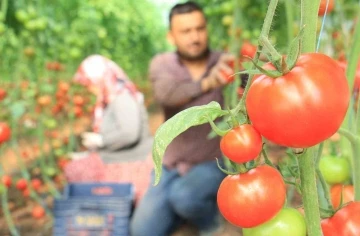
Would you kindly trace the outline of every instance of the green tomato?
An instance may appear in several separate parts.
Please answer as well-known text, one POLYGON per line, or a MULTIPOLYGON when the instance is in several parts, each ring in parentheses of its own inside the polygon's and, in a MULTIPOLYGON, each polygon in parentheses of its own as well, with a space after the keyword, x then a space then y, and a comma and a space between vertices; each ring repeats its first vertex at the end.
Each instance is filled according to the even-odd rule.
POLYGON ((56 170, 54 167, 47 167, 45 170, 46 176, 47 174, 50 178, 51 177, 55 176, 57 171, 56 170))
POLYGON ((251 32, 248 30, 244 30, 242 33, 242 38, 245 39, 250 39, 251 37, 251 32))
POLYGON ((44 123, 45 127, 49 129, 52 129, 57 127, 58 125, 57 121, 55 119, 49 118, 50 119, 46 119, 44 123))
POLYGON ((76 47, 74 47, 70 49, 70 53, 69 53, 71 58, 75 59, 80 58, 81 54, 82 53, 80 49, 76 47))
POLYGON ((20 22, 24 23, 28 21, 29 19, 29 17, 27 13, 25 12, 27 11, 21 10, 17 10, 15 13, 15 18, 20 22))
POLYGON ((325 156, 320 159, 319 168, 326 182, 331 185, 334 184, 338 184, 343 183, 349 180, 351 175, 350 166, 350 165, 347 159, 343 157, 339 157, 328 155, 326 156, 325 156))
POLYGON ((283 208, 273 218, 266 222, 258 226, 251 228, 243 228, 243 236, 286 236, 292 235, 290 236, 306 236, 306 226, 304 218, 299 211, 293 208, 283 208))
POLYGON ((62 148, 58 148, 54 150, 54 155, 58 157, 65 155, 65 152, 62 148))
POLYGON ((232 24, 233 20, 233 16, 231 15, 225 15, 222 19, 222 24, 225 26, 230 26, 232 24))
POLYGON ((222 12, 225 13, 232 13, 234 9, 234 6, 232 1, 226 1, 228 2, 224 2, 220 5, 222 6, 220 7, 222 12))

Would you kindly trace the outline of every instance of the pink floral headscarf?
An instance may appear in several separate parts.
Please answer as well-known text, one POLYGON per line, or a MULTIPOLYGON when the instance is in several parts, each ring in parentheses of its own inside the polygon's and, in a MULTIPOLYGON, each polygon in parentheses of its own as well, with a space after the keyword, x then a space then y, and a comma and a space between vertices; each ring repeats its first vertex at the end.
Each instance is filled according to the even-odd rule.
POLYGON ((93 85, 99 88, 100 93, 97 95, 96 106, 95 104, 93 127, 94 132, 98 132, 103 116, 104 110, 108 104, 112 102, 117 95, 121 93, 125 90, 127 90, 134 96, 135 100, 137 97, 136 95, 138 91, 136 87, 121 68, 114 62, 101 55, 91 55, 82 61, 74 77, 74 81, 75 81, 85 86, 93 85))

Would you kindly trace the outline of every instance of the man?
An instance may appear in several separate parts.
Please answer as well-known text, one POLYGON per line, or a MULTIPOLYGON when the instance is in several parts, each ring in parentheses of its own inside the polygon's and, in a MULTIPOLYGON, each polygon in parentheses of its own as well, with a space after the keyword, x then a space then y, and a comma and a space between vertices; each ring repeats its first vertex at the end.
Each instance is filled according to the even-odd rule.
MULTIPOLYGON (((200 232, 211 232, 218 224, 219 215, 217 207, 216 198, 218 188, 225 175, 218 169, 215 158, 220 158, 222 154, 219 147, 219 138, 208 140, 207 136, 211 130, 210 124, 207 124, 191 128, 173 140, 166 150, 163 162, 163 170, 160 182, 157 186, 150 186, 148 191, 135 210, 131 226, 131 236, 169 236, 182 222, 187 222, 197 226, 200 232)), ((164 53, 154 57, 150 66, 150 78, 152 82, 156 100, 162 106, 166 121, 177 113, 190 107, 207 104, 213 100, 223 104, 222 88, 227 82, 226 74, 233 74, 234 72, 227 63, 234 60, 233 56, 210 51, 208 45, 208 38, 205 17, 201 8, 193 2, 174 5, 169 15, 170 27, 168 34, 168 40, 177 48, 176 52, 164 53)))

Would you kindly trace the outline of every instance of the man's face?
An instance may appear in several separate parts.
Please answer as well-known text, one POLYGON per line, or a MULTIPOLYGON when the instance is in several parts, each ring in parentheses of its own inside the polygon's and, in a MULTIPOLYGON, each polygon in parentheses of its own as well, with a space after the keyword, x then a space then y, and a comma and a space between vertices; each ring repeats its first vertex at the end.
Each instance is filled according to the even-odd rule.
POLYGON ((184 59, 193 60, 197 60, 202 58, 206 55, 208 47, 208 41, 206 25, 206 21, 204 15, 199 11, 194 11, 190 13, 178 14, 173 16, 171 23, 171 28, 168 35, 170 42, 176 46, 179 53, 184 59))

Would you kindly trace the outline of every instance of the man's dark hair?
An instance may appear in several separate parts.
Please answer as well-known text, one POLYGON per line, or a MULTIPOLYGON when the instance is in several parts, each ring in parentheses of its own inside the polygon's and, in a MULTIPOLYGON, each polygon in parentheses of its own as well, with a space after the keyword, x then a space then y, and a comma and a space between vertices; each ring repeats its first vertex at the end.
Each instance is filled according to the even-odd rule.
POLYGON ((192 1, 188 1, 188 2, 176 4, 171 10, 169 16, 169 26, 171 29, 171 22, 174 15, 190 13, 195 11, 199 11, 203 13, 203 11, 201 7, 196 3, 192 1))

